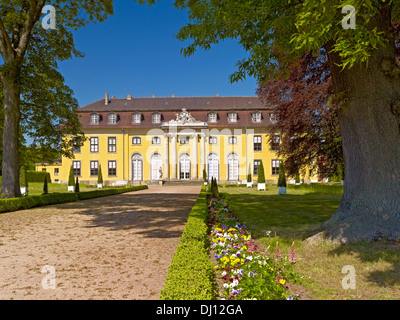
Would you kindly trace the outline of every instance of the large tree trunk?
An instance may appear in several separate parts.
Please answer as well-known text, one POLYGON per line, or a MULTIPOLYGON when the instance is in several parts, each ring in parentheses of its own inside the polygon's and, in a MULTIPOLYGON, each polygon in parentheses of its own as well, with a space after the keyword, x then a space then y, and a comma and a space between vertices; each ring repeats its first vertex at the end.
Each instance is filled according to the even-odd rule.
POLYGON ((19 142, 20 100, 20 91, 17 72, 13 72, 13 75, 2 76, 4 99, 4 116, 3 139, 3 151, 2 176, 1 193, 7 198, 21 197, 19 181, 19 142))
MULTIPOLYGON (((335 63, 340 62, 338 57, 330 52, 329 56, 334 85, 340 108, 340 118, 345 164, 345 175, 346 179, 344 194, 340 205, 334 216, 324 226, 323 236, 343 243, 352 242, 363 240, 370 241, 383 239, 392 240, 400 240, 400 88, 399 67, 395 61, 394 41, 386 47, 376 50, 370 58, 367 64, 357 65, 350 69, 341 70, 335 63)), ((390 19, 382 19, 381 28, 387 32, 391 32, 390 19)))

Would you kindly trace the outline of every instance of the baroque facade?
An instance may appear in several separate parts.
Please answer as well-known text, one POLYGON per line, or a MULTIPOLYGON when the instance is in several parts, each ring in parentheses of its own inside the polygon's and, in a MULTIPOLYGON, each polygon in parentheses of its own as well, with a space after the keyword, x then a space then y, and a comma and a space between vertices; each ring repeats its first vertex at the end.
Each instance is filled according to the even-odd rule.
POLYGON ((258 168, 262 160, 267 182, 277 182, 280 160, 277 154, 281 137, 276 133, 270 143, 268 128, 274 120, 273 115, 273 106, 265 105, 256 97, 165 97, 135 98, 129 95, 125 98, 109 98, 107 93, 105 98, 78 109, 79 116, 85 135, 88 139, 83 146, 74 150, 74 159, 62 158, 61 163, 50 164, 38 164, 36 170, 49 172, 53 182, 67 183, 71 165, 75 174, 81 182, 96 184, 100 165, 105 183, 109 185, 151 183, 159 181, 202 180, 205 169, 209 179, 214 176, 220 183, 236 183, 247 179, 247 175, 251 172, 253 180, 257 180, 258 168))

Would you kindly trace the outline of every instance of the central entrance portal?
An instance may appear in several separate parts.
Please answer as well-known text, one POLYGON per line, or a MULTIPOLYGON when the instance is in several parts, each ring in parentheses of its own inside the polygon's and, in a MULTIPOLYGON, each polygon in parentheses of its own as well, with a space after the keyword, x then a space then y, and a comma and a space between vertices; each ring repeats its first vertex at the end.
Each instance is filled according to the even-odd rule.
POLYGON ((191 170, 191 164, 190 155, 186 153, 187 154, 182 154, 179 159, 179 170, 180 174, 179 176, 180 180, 190 180, 191 170))

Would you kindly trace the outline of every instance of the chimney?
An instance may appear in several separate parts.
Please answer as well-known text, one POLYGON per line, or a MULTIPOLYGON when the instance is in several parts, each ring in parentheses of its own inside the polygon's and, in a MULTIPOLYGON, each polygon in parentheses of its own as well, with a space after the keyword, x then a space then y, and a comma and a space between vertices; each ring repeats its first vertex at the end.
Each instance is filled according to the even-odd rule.
POLYGON ((172 97, 175 97, 174 93, 173 95, 172 93, 172 97))
POLYGON ((109 95, 107 92, 105 95, 105 105, 108 105, 109 103, 109 95))
POLYGON ((152 98, 155 98, 156 97, 154 93, 152 96, 152 98))
POLYGON ((219 94, 217 92, 216 97, 219 97, 219 94))
POLYGON ((115 96, 112 96, 112 99, 115 99, 115 96))
POLYGON ((130 94, 127 95, 127 100, 132 100, 132 95, 130 94))

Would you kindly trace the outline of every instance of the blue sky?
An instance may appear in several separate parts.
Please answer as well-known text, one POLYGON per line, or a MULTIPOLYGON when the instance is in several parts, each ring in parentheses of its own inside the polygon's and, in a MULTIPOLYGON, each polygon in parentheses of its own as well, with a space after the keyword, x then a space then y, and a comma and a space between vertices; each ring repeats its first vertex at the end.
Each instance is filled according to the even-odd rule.
POLYGON ((75 37, 76 47, 85 53, 85 58, 74 59, 60 63, 60 69, 65 78, 68 85, 73 89, 80 106, 84 105, 103 98, 105 93, 121 98, 131 94, 135 97, 166 96, 214 96, 218 93, 222 96, 254 96, 257 85, 256 80, 252 78, 236 84, 230 84, 228 76, 236 70, 236 62, 246 56, 246 52, 234 41, 226 41, 215 46, 209 51, 199 51, 193 56, 186 58, 179 53, 184 44, 175 38, 176 33, 187 21, 187 13, 174 8, 171 1, 164 0, 151 7, 144 5, 133 4, 133 0, 117 0, 115 4, 115 13, 103 23, 90 25, 77 31, 75 37))

